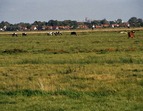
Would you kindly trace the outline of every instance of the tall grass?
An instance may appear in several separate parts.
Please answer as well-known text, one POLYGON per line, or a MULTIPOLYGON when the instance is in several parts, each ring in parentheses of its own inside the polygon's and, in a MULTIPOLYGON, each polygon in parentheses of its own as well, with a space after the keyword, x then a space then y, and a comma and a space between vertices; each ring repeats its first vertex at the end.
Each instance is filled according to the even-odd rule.
POLYGON ((38 34, 29 35, 25 38, 21 37, 12 37, 8 35, 0 35, 0 99, 0 111, 22 111, 29 110, 40 111, 38 110, 47 111, 108 111, 121 111, 125 110, 130 111, 142 111, 143 107, 143 71, 142 66, 143 60, 142 53, 143 55, 142 49, 143 51, 142 31, 137 31, 135 39, 128 39, 127 35, 121 34, 117 31, 109 32, 78 32, 78 37, 70 36, 68 32, 65 32, 62 36, 54 37, 48 36, 43 33, 38 35, 38 34))

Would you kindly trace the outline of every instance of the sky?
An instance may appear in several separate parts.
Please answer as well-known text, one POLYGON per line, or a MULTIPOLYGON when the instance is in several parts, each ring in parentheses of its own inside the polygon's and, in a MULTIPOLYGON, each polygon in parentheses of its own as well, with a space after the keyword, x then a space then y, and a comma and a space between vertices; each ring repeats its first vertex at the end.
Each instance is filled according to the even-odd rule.
POLYGON ((84 21, 87 16, 88 19, 95 20, 100 20, 104 19, 113 21, 117 19, 122 19, 123 21, 127 21, 132 17, 142 18, 143 20, 143 0, 0 0, 0 22, 3 21, 7 21, 11 23, 18 23, 22 22, 27 23, 32 23, 35 21, 44 21, 48 22, 50 20, 57 20, 61 21, 65 20, 69 20, 84 21))

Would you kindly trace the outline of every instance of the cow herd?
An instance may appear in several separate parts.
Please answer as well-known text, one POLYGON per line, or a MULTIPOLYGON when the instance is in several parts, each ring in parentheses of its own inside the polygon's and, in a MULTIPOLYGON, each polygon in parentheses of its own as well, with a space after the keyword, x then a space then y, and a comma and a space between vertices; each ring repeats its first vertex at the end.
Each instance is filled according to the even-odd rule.
MULTIPOLYGON (((61 32, 57 31, 58 32, 47 32, 46 35, 50 36, 54 36, 63 35, 61 32)), ((19 37, 17 36, 21 34, 18 34, 14 32, 14 33, 11 34, 13 38, 14 37, 19 37)), ((71 32, 70 35, 76 35, 77 37, 77 33, 75 32, 71 32)), ((22 33, 21 36, 27 36, 27 33, 22 33)))
MULTIPOLYGON (((64 35, 62 33, 58 31, 59 32, 48 32, 47 35, 52 36, 64 35)), ((71 32, 70 35, 76 35, 77 37, 77 33, 75 32, 71 32)))
MULTIPOLYGON (((136 32, 134 31, 131 31, 127 32, 121 32, 119 33, 126 34, 128 35, 128 38, 134 38, 135 37, 134 33, 136 32)), ((64 35, 60 32, 58 31, 56 32, 51 32, 45 33, 49 36, 53 36, 64 35)), ((77 36, 77 33, 75 32, 70 32, 70 35, 74 35, 77 36)), ((15 37, 13 36, 18 37, 18 34, 16 33, 12 33, 12 37, 15 37)), ((23 36, 27 36, 27 33, 24 33, 24 32, 20 35, 23 36)))
MULTIPOLYGON (((18 37, 18 34, 16 33, 12 33, 12 37, 15 37, 13 36, 18 37)), ((24 36, 27 36, 27 33, 23 33, 20 35, 24 36)))
POLYGON ((62 33, 58 31, 59 32, 48 32, 47 35, 53 36, 56 35, 54 36, 62 35, 62 33))

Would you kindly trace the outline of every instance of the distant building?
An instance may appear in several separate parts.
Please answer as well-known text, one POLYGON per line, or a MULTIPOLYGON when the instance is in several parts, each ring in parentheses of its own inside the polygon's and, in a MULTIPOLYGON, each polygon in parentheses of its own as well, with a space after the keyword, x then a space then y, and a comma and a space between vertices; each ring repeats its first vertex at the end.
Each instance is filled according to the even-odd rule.
POLYGON ((90 28, 86 25, 78 25, 78 27, 76 28, 81 29, 88 29, 90 28))
POLYGON ((4 31, 3 28, 0 28, 0 31, 4 31))
POLYGON ((111 26, 112 28, 119 27, 119 24, 112 24, 111 26))
POLYGON ((38 26, 32 25, 30 29, 31 30, 33 31, 38 30, 37 27, 38 26))

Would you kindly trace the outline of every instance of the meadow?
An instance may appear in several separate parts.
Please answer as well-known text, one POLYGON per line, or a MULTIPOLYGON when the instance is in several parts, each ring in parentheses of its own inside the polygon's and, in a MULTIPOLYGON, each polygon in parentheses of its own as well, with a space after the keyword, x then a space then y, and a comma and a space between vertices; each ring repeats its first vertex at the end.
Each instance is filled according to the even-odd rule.
POLYGON ((45 31, 41 33, 39 32, 27 32, 29 36, 23 37, 20 35, 17 37, 12 37, 9 32, 5 33, 1 32, 0 37, 0 111, 143 111, 143 41, 143 30, 136 30, 135 37, 136 38, 130 39, 127 38, 127 34, 121 34, 120 31, 126 29, 119 29, 121 30, 83 31, 77 31, 78 36, 71 36, 68 31, 63 32, 63 35, 57 36, 47 36, 45 31))

